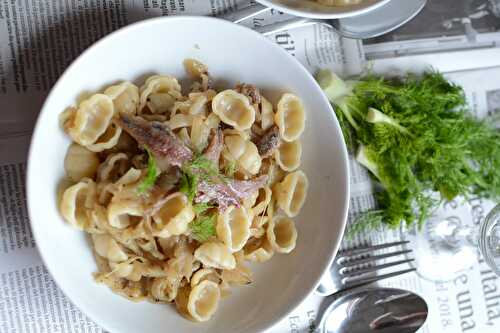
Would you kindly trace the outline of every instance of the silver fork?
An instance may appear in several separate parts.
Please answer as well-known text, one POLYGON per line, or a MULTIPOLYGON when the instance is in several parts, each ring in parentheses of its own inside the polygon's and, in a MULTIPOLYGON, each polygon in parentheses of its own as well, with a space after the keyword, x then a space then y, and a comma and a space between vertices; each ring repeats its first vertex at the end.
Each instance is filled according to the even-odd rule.
POLYGON ((322 278, 315 292, 317 294, 325 297, 322 302, 316 315, 316 319, 309 329, 309 332, 317 332, 317 328, 320 327, 320 321, 324 314, 328 309, 330 304, 341 295, 349 292, 355 288, 360 288, 374 282, 412 272, 417 268, 409 268, 397 270, 389 273, 378 274, 381 270, 410 263, 415 260, 411 258, 389 262, 377 263, 381 260, 411 254, 412 249, 403 249, 381 254, 373 254, 377 251, 388 249, 393 247, 404 246, 409 241, 399 241, 383 244, 370 246, 347 250, 340 251, 334 260, 329 270, 322 278))
POLYGON ((413 268, 404 269, 388 273, 378 275, 376 273, 384 269, 409 263, 415 260, 411 258, 378 264, 379 260, 410 254, 412 250, 406 249, 380 254, 372 254, 376 251, 387 249, 393 247, 402 246, 408 243, 408 240, 388 243, 341 251, 338 253, 329 270, 322 278, 315 292, 322 296, 328 296, 336 293, 339 291, 353 288, 388 278, 411 272, 417 270, 413 268))

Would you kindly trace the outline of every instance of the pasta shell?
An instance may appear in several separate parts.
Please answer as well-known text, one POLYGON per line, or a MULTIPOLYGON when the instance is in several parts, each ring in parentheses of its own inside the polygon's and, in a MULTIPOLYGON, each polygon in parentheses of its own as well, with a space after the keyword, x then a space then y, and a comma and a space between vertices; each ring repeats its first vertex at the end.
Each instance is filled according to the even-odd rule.
POLYGON ((162 237, 168 237, 174 235, 178 235, 186 233, 188 230, 188 224, 194 219, 195 215, 192 206, 185 195, 179 192, 177 192, 168 196, 160 209, 153 215, 155 236, 162 237))
POLYGON ((122 82, 122 83, 108 87, 103 93, 108 96, 112 99, 114 106, 115 112, 121 112, 135 115, 139 104, 139 91, 138 87, 133 84, 129 82, 122 82))
POLYGON ((199 261, 206 267, 210 267, 222 269, 234 269, 236 265, 235 259, 228 247, 222 243, 216 242, 205 242, 195 250, 194 255, 195 259, 199 261))
POLYGON ((101 135, 104 134, 111 122, 114 112, 114 108, 112 100, 109 96, 102 94, 95 94, 85 101, 81 102, 76 112, 75 117, 70 127, 68 127, 68 133, 74 141, 84 146, 87 146, 96 142, 101 135))
POLYGON ((94 178, 95 175, 100 162, 97 154, 76 143, 72 143, 67 150, 66 155, 64 161, 64 167, 66 175, 73 181, 77 182, 83 178, 94 178))
POLYGON ((124 261, 128 259, 128 255, 124 252, 122 248, 110 235, 104 234, 92 234, 92 238, 94 245, 95 251, 101 256, 107 258, 111 261, 116 262, 120 262, 124 261))
MULTIPOLYGON (((125 278, 129 276, 133 273, 134 269, 134 263, 130 263, 126 262, 124 263, 120 263, 109 261, 109 265, 113 272, 113 274, 119 277, 125 278)), ((130 279, 133 280, 137 281, 137 279, 130 279)))
POLYGON ((202 268, 194 273, 191 278, 190 280, 190 284, 192 288, 199 284, 200 283, 205 280, 209 280, 218 283, 220 279, 217 274, 215 270, 210 268, 202 268))
POLYGON ((289 253, 295 248, 297 236, 297 233, 294 222, 290 218, 283 216, 278 216, 271 220, 268 224, 266 235, 267 235, 267 239, 271 245, 277 252, 284 253, 289 253))
POLYGON ((217 237, 224 242, 231 252, 236 252, 241 250, 250 236, 250 231, 251 219, 246 208, 242 206, 237 208, 233 206, 229 206, 223 213, 219 213, 216 227, 217 237))
POLYGON ((95 183, 89 179, 83 179, 82 181, 66 189, 63 194, 60 205, 60 211, 65 220, 72 225, 80 229, 84 229, 89 223, 89 211, 92 207, 96 198, 95 197, 95 183))
POLYGON ((204 119, 200 116, 195 116, 192 125, 190 134, 191 138, 192 147, 196 148, 198 151, 202 151, 208 144, 208 140, 210 133, 210 128, 205 125, 204 119))
POLYGON ((222 271, 221 276, 222 281, 220 282, 226 283, 230 285, 249 285, 252 281, 252 273, 249 268, 244 265, 244 259, 245 261, 243 250, 233 254, 236 260, 236 267, 230 270, 226 269, 222 271))
POLYGON ((253 175, 258 173, 260 169, 262 161, 257 148, 254 143, 250 141, 245 139, 238 135, 233 135, 231 136, 225 136, 225 142, 226 146, 230 154, 237 162, 240 167, 249 173, 253 175))
POLYGON ((130 225, 133 221, 135 216, 137 221, 137 217, 142 217, 144 212, 142 208, 138 202, 133 200, 119 200, 113 201, 109 204, 107 209, 108 223, 113 227, 121 229, 125 228, 130 225))
POLYGON ((280 134, 282 139, 287 142, 291 142, 297 140, 302 133, 305 127, 305 111, 301 100, 293 94, 287 93, 282 96, 277 105, 277 112, 275 116, 275 122, 280 130, 280 134))
MULTIPOLYGON (((145 83, 140 89, 139 112, 145 107, 151 94, 168 94, 172 92, 180 92, 181 88, 176 78, 169 76, 165 76, 155 75, 148 78, 145 83)), ((155 109, 150 111, 155 112, 155 109)))
POLYGON ((97 141, 91 144, 87 145, 88 149, 94 152, 100 152, 113 147, 118 143, 120 136, 122 132, 122 128, 117 126, 114 124, 110 124, 106 130, 97 140, 97 141))
POLYGON ((132 184, 136 182, 140 179, 142 174, 140 170, 134 168, 130 168, 122 177, 120 177, 116 183, 116 185, 127 185, 132 184))
POLYGON ((177 295, 179 288, 179 280, 165 277, 161 278, 154 278, 151 284, 150 290, 151 294, 155 301, 170 302, 174 300, 177 295))
POLYGON ((183 316, 189 320, 193 321, 192 317, 189 313, 187 309, 188 299, 189 301, 189 295, 191 291, 191 287, 186 285, 180 288, 179 289, 176 297, 175 300, 176 307, 179 313, 183 316))
POLYGON ((146 105, 148 106, 149 110, 155 114, 161 113, 165 113, 169 111, 171 107, 173 107, 176 101, 175 97, 168 93, 151 93, 148 97, 146 105))
POLYGON ((278 206, 285 212, 287 216, 292 217, 298 215, 306 199, 308 188, 308 181, 306 175, 301 171, 299 170, 289 174, 279 183, 275 185, 275 189, 278 206))
POLYGON ((217 309, 220 298, 220 292, 219 288, 217 284, 213 282, 208 280, 204 280, 193 288, 190 293, 187 306, 188 313, 192 316, 193 319, 200 322, 207 321, 210 319, 217 309))
POLYGON ((193 78, 201 78, 202 75, 208 73, 208 69, 206 65, 195 59, 189 58, 185 59, 183 63, 186 71, 189 76, 193 78))
POLYGON ((242 204, 245 207, 249 210, 251 210, 253 206, 254 206, 259 195, 259 191, 258 190, 253 192, 252 193, 243 199, 242 204))
POLYGON ((261 263, 269 260, 273 256, 274 252, 273 248, 266 237, 262 237, 258 238, 253 238, 245 245, 244 250, 244 255, 245 259, 252 262, 256 262, 261 263))
POLYGON ((266 209, 270 202, 271 201, 272 193, 271 189, 267 186, 266 186, 262 188, 261 188, 257 191, 258 195, 256 199, 255 204, 252 209, 252 215, 254 216, 258 216, 262 214, 266 209))
POLYGON ((242 131, 249 129, 255 121, 255 110, 250 103, 248 97, 233 90, 226 90, 217 94, 212 101, 212 109, 214 113, 218 115, 222 122, 234 127, 236 129, 242 131))
POLYGON ((271 103, 265 98, 261 95, 261 129, 264 131, 270 128, 274 123, 274 119, 275 115, 273 111, 273 107, 271 103))
POLYGON ((190 143, 191 143, 191 139, 189 134, 188 133, 186 128, 181 128, 176 135, 185 145, 189 147, 190 143))
POLYGON ((289 172, 295 170, 300 166, 302 150, 302 146, 300 140, 296 140, 291 142, 282 142, 280 146, 276 149, 275 153, 275 157, 276 161, 281 168, 285 171, 289 172))
POLYGON ((195 96, 193 92, 191 95, 190 93, 190 100, 192 100, 192 104, 189 108, 188 113, 192 115, 197 115, 202 114, 203 116, 206 112, 206 105, 208 101, 208 97, 205 94, 201 93, 196 93, 196 95, 195 96))
POLYGON ((259 215, 254 215, 254 216, 250 230, 250 233, 252 237, 259 238, 263 236, 266 232, 265 226, 268 222, 269 220, 269 216, 266 216, 261 214, 259 215))
POLYGON ((107 156, 106 160, 100 165, 97 171, 97 178, 99 182, 105 181, 109 181, 114 182, 119 176, 123 171, 125 173, 128 162, 128 156, 124 153, 118 153, 116 154, 112 154, 107 156))
POLYGON ((192 115, 179 114, 175 114, 177 115, 172 116, 168 123, 169 126, 171 130, 175 130, 179 128, 192 126, 194 118, 192 115))
POLYGON ((219 126, 220 122, 220 118, 215 114, 214 113, 210 113, 205 121, 205 125, 210 129, 217 129, 219 126))

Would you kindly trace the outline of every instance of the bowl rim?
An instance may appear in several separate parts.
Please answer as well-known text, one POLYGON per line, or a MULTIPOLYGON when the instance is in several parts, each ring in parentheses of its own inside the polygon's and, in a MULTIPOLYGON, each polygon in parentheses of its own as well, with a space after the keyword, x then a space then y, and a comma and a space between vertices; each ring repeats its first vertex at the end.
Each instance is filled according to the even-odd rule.
POLYGON ((336 13, 326 13, 297 9, 281 3, 274 0, 255 0, 258 2, 266 6, 286 13, 292 15, 300 17, 319 19, 338 19, 356 16, 365 14, 382 6, 386 4, 392 0, 375 0, 375 2, 369 5, 362 5, 358 8, 343 11, 336 13))
MULTIPOLYGON (((55 275, 51 259, 49 259, 48 252, 43 250, 44 239, 40 234, 35 220, 36 212, 30 203, 37 198, 32 197, 31 190, 35 185, 36 173, 36 163, 33 159, 35 139, 40 138, 43 130, 40 124, 40 119, 44 114, 49 112, 48 106, 55 95, 55 92, 72 70, 90 53, 108 40, 143 26, 165 21, 175 22, 182 21, 194 22, 199 25, 201 20, 205 20, 250 33, 271 47, 279 50, 284 56, 292 58, 297 66, 296 70, 301 71, 321 90, 315 79, 298 60, 280 47, 262 35, 246 27, 215 17, 183 15, 181 16, 163 16, 138 21, 118 29, 94 42, 77 57, 72 62, 64 71, 54 84, 41 107, 31 136, 27 162, 26 179, 27 205, 30 224, 37 248, 43 263, 57 286, 74 305, 101 327, 110 332, 118 332, 118 328, 108 322, 103 322, 93 309, 71 297, 73 293, 55 275)), ((347 222, 350 194, 350 173, 347 149, 344 139, 340 144, 341 155, 338 159, 342 161, 346 179, 343 183, 342 193, 345 193, 340 231, 332 240, 335 244, 328 260, 322 263, 321 273, 316 279, 315 283, 304 289, 305 293, 301 294, 294 302, 284 305, 282 313, 276 315, 275 319, 260 325, 261 331, 267 331, 285 318, 307 298, 315 289, 321 278, 329 268, 340 246, 347 222)), ((326 96, 321 94, 323 100, 329 107, 334 116, 335 124, 339 133, 342 133, 336 116, 326 96)))

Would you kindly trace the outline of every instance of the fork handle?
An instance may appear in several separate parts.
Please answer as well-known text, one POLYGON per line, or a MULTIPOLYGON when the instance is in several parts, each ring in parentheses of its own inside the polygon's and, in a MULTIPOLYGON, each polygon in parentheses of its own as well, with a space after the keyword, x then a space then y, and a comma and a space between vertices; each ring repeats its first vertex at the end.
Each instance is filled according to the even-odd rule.
POLYGON ((265 6, 260 4, 254 4, 232 12, 226 14, 218 17, 223 19, 228 20, 234 23, 239 23, 243 21, 251 18, 265 12, 270 10, 271 8, 265 6))
POLYGON ((313 19, 303 18, 295 17, 297 18, 293 18, 279 22, 257 27, 254 30, 264 35, 268 35, 299 27, 301 27, 315 24, 322 23, 322 21, 313 19))

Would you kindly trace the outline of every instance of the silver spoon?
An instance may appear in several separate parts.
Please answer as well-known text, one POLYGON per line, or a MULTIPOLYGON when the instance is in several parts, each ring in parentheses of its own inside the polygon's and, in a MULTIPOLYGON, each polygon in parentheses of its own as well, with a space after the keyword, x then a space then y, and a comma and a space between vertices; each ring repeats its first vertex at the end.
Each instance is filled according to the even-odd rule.
POLYGON ((390 288, 377 288, 375 289, 359 289, 353 292, 348 292, 341 295, 333 295, 326 298, 319 310, 315 327, 311 328, 310 332, 333 333, 365 333, 369 332, 388 333, 414 333, 423 325, 427 317, 428 309, 426 302, 419 296, 409 291, 390 288))
MULTIPOLYGON (((376 37, 392 31, 401 26, 416 16, 426 4, 427 0, 414 0, 410 1, 392 0, 386 4, 370 11, 368 13, 351 17, 336 19, 316 19, 296 17, 288 20, 255 28, 255 30, 265 35, 267 35, 303 26, 318 24, 323 24, 335 30, 344 37, 358 39, 363 39, 376 37)), ((242 9, 236 12, 229 13, 221 17, 223 18, 238 23, 248 19, 268 10, 270 8, 257 4, 256 5, 242 9)))

